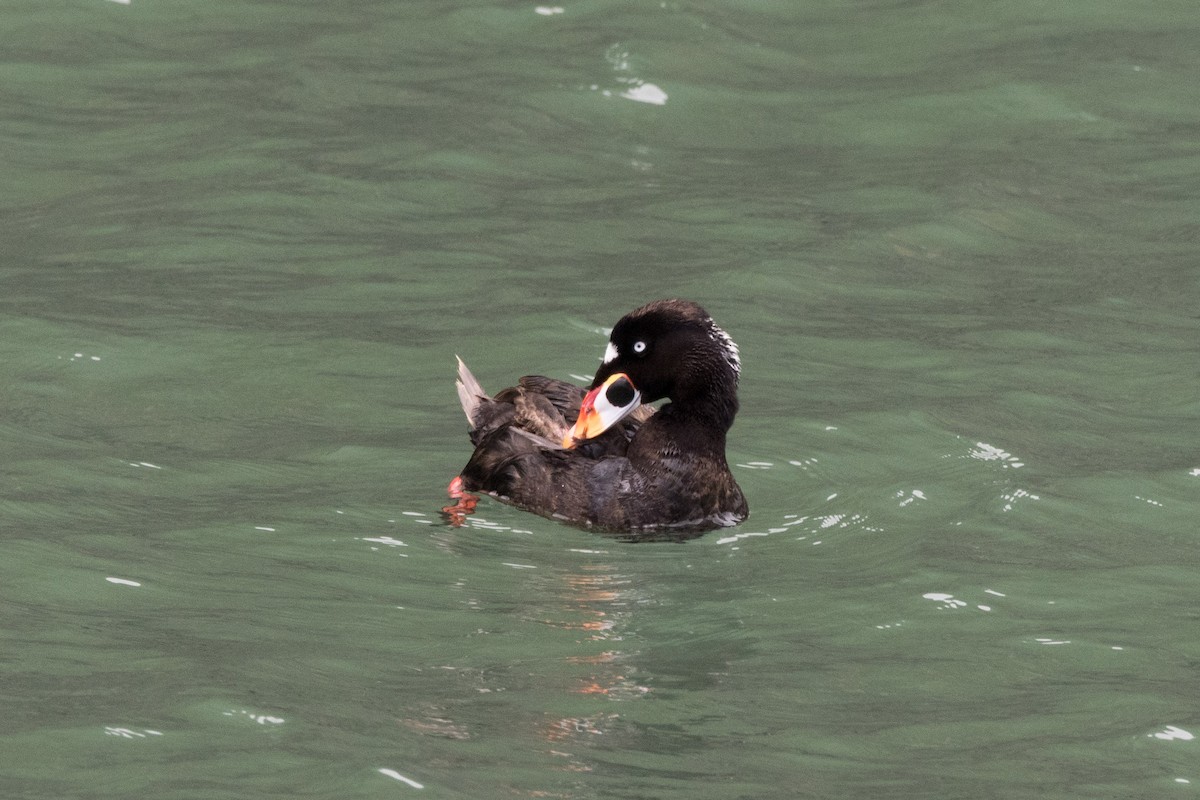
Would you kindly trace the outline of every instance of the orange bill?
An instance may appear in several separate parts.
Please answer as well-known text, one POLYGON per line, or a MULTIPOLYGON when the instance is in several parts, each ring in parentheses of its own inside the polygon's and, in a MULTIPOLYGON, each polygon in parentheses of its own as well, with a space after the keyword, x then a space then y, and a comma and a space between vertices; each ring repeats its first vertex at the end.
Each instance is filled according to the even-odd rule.
POLYGON ((640 393, 625 373, 618 373, 611 376, 599 386, 587 393, 582 402, 578 419, 572 430, 565 435, 562 443, 564 447, 569 449, 580 443, 596 437, 637 408, 640 403, 640 393))

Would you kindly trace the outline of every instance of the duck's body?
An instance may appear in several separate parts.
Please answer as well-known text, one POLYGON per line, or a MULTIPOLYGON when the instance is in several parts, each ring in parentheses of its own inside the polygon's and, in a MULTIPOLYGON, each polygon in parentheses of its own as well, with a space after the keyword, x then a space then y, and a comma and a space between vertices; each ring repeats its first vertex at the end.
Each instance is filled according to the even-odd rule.
POLYGON ((518 385, 489 398, 460 360, 458 391, 476 449, 460 476, 462 490, 486 492, 513 505, 574 524, 642 535, 705 530, 737 524, 749 514, 746 501, 730 471, 724 454, 726 434, 737 411, 736 389, 740 365, 736 346, 697 304, 672 299, 652 303, 627 315, 614 327, 605 359, 588 392, 572 384, 538 376, 521 378, 518 385), (672 401, 656 412, 638 401, 650 402, 667 396, 672 401))

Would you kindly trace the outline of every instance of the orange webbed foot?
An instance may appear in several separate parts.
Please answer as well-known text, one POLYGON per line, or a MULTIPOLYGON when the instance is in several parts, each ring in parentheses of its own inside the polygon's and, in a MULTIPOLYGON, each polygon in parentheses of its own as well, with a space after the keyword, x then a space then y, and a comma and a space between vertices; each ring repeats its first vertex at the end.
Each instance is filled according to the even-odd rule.
POLYGON ((453 504, 445 506, 441 509, 448 524, 453 527, 460 527, 466 523, 466 517, 474 513, 479 498, 466 490, 461 476, 456 476, 450 483, 447 489, 448 496, 457 501, 453 504))

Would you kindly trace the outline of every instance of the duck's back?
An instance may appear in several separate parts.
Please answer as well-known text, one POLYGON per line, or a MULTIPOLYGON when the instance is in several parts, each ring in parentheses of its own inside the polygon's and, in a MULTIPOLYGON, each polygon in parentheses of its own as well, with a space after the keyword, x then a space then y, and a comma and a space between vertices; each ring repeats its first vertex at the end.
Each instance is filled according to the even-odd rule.
POLYGON ((490 398, 460 359, 458 389, 460 400, 471 427, 470 437, 476 449, 461 473, 464 489, 490 494, 529 511, 579 524, 608 526, 594 518, 594 491, 597 486, 607 495, 608 481, 617 479, 615 473, 633 435, 652 412, 650 408, 582 446, 567 450, 560 443, 576 421, 585 391, 574 384, 542 376, 524 376, 515 385, 490 398))

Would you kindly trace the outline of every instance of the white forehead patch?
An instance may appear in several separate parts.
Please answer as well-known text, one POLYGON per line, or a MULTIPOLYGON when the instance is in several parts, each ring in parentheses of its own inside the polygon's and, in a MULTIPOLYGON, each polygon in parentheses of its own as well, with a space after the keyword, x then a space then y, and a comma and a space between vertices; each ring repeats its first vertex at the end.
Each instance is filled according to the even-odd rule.
POLYGON ((615 345, 611 340, 608 343, 602 360, 604 364, 608 364, 618 357, 618 351, 615 345))

